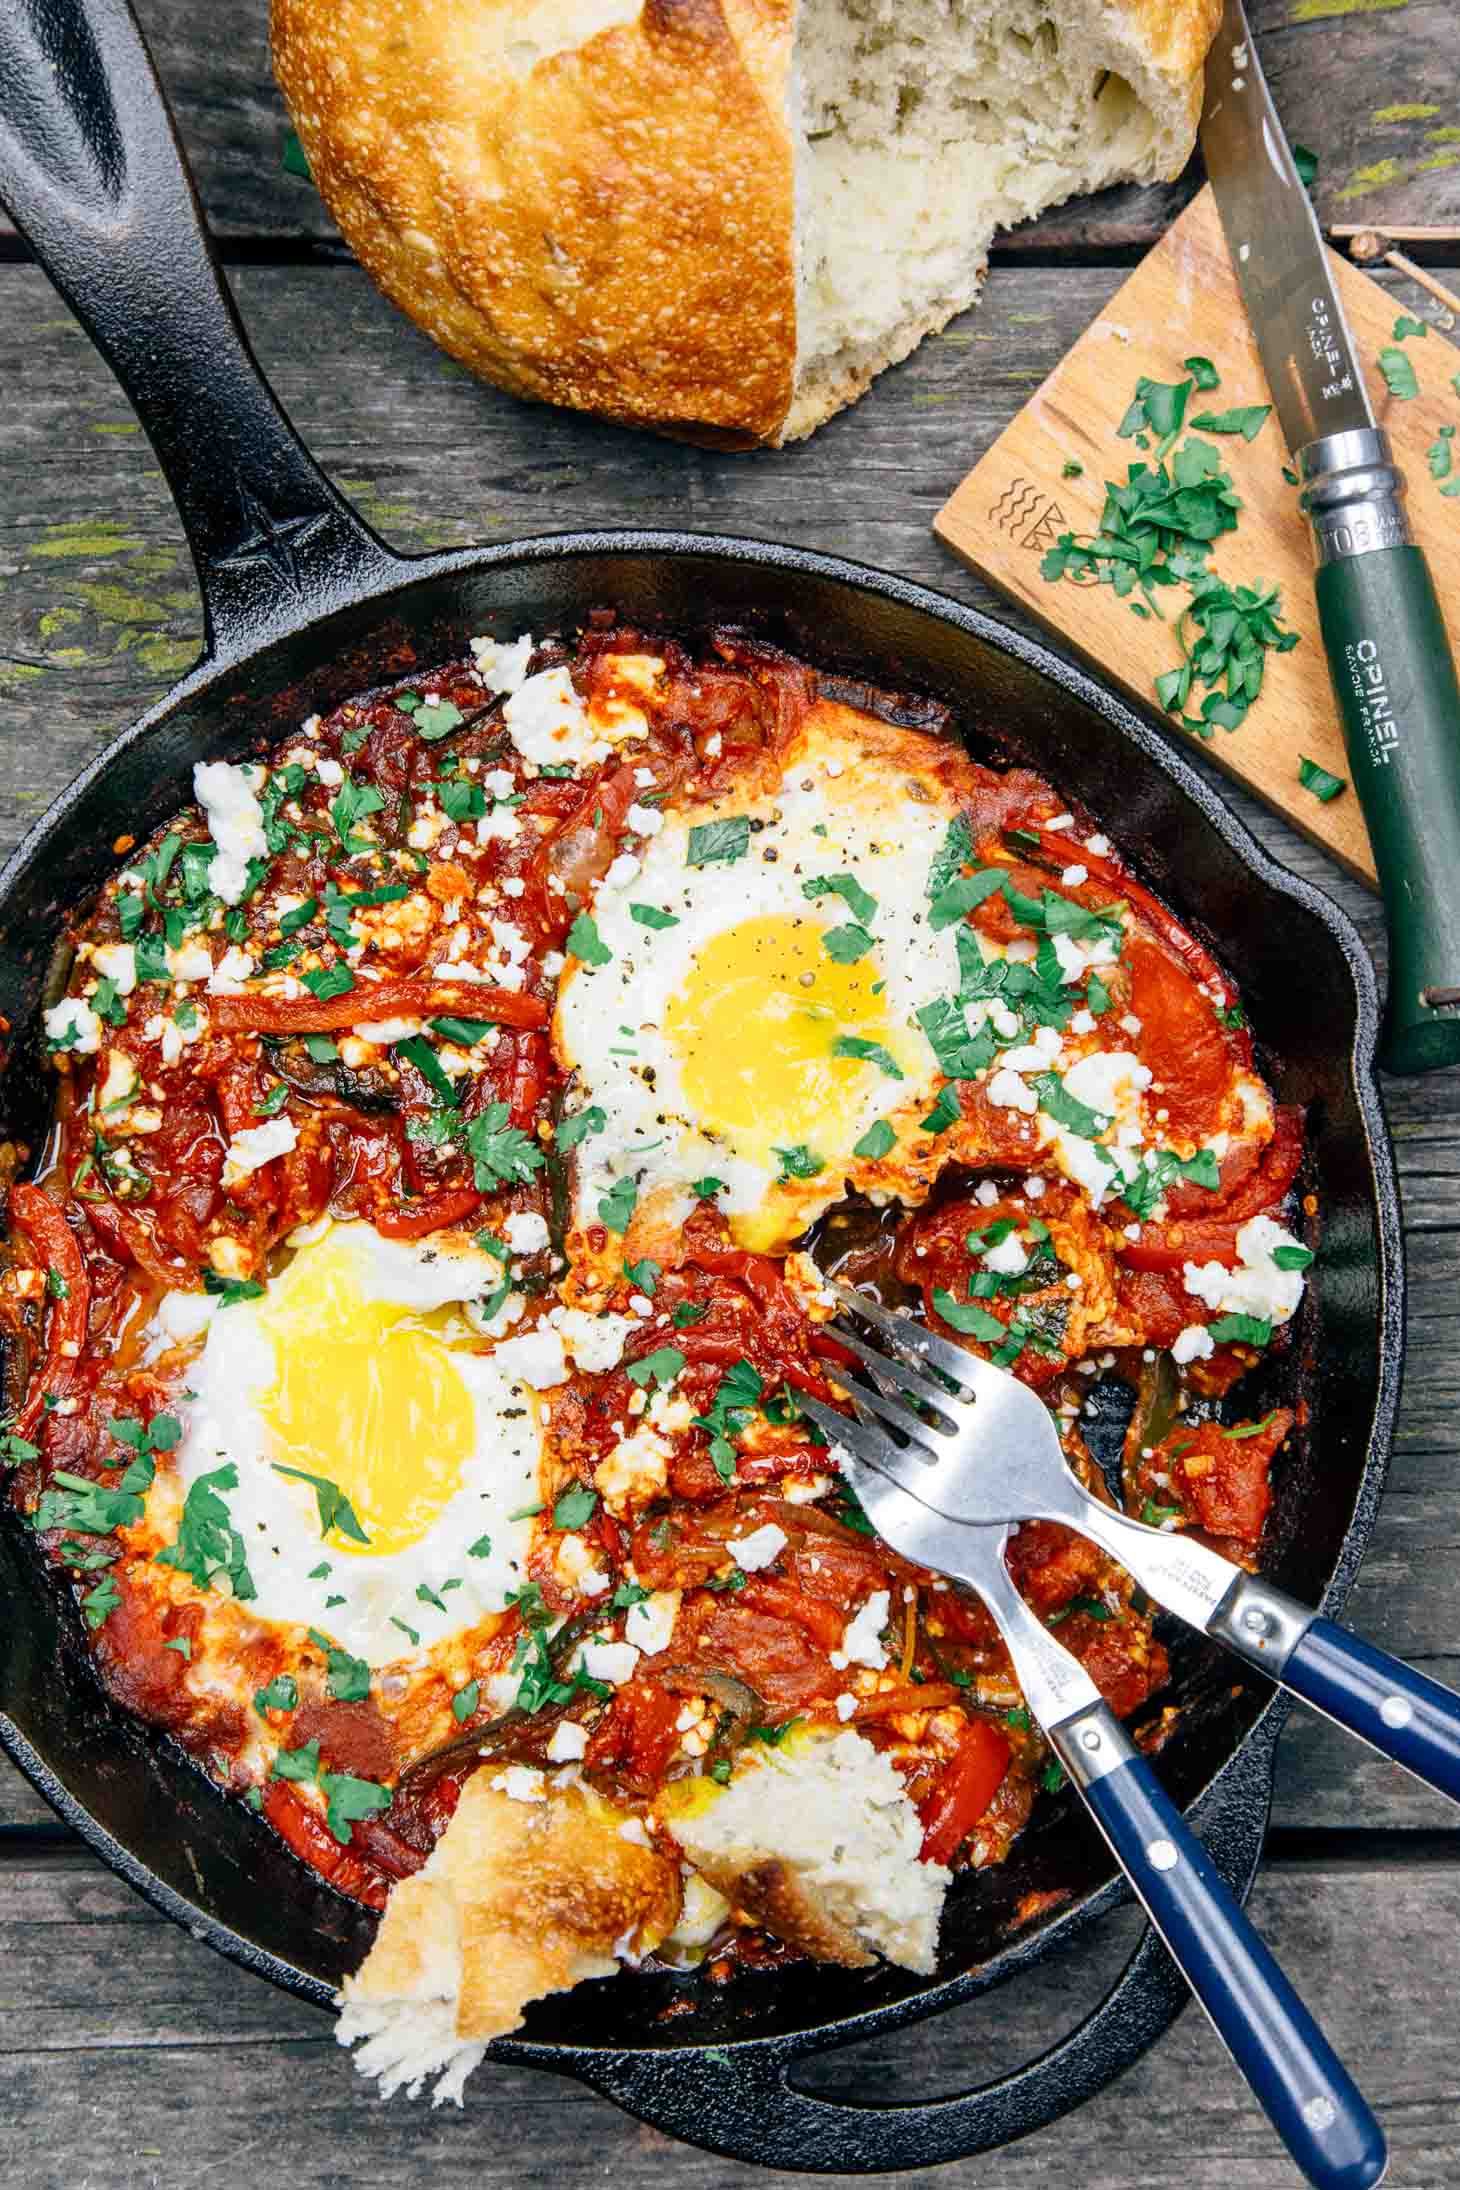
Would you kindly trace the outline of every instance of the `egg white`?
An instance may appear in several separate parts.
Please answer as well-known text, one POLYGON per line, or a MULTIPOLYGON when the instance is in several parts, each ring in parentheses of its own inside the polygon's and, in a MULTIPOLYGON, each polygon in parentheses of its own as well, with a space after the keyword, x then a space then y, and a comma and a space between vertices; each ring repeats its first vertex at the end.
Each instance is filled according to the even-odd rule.
MULTIPOLYGON (((238 1487, 222 1493, 257 1592, 246 1610, 261 1621, 313 1627, 374 1668, 412 1655, 411 1629, 424 1652, 500 1610, 524 1579, 537 1497, 541 1439, 535 1396, 526 1384, 495 1362, 462 1318, 448 1319, 439 1336, 469 1397, 475 1436, 459 1485, 421 1536, 403 1549, 378 1555, 322 1537, 314 1488, 275 1470, 298 1463, 290 1450, 280 1450, 261 1408, 279 1367, 263 1311, 288 1316, 291 1277, 306 1270, 317 1242, 311 1241, 270 1285, 267 1299, 208 1304, 207 1341, 187 1371, 187 1391, 173 1405, 183 1427, 182 1441, 149 1493, 147 1520, 171 1540, 187 1493, 200 1477, 233 1463, 238 1487), (490 1539, 489 1555, 468 1554, 484 1536, 490 1539), (423 1585, 446 1609, 417 1595, 423 1585)), ((359 1223, 321 1228, 331 1255, 341 1255, 360 1297, 424 1315, 480 1296, 499 1281, 501 1263, 457 1237, 393 1242, 359 1223)), ((168 1346, 197 1334, 204 1304, 198 1295, 166 1296, 154 1320, 154 1340, 168 1346)))

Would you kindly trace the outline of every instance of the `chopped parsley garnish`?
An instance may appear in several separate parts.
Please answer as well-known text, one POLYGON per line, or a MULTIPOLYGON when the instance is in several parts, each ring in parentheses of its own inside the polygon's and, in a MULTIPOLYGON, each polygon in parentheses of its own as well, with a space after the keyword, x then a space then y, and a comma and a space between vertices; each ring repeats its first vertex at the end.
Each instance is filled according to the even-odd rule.
POLYGON ((556 1144, 561 1149, 569 1149, 581 1143, 585 1138, 603 1132, 606 1122, 606 1114, 600 1106, 591 1105, 560 1121, 556 1133, 556 1144))
POLYGON ((788 1147, 774 1147, 773 1152, 778 1160, 780 1181, 807 1180, 818 1175, 826 1168, 824 1159, 816 1155, 804 1144, 796 1144, 788 1147))
POLYGON ((293 1750, 281 1750, 275 1755, 270 1776, 275 1779, 305 1783, 313 1782, 317 1778, 320 1760, 320 1742, 317 1738, 293 1750))
POLYGON ((218 1296, 224 1306, 251 1299, 262 1297, 265 1291, 264 1283, 255 1279, 236 1279, 224 1276, 209 1268, 204 1271, 204 1288, 207 1293, 218 1296))
POLYGON ((286 937, 295 935, 313 920, 318 910, 317 898, 311 897, 281 915, 278 923, 281 934, 286 937))
POLYGON ((509 1124, 510 1110, 505 1102, 493 1102, 467 1127, 466 1142, 475 1166, 475 1183, 479 1190, 486 1191, 499 1184, 514 1182, 527 1183, 542 1166, 545 1157, 524 1131, 509 1124))
POLYGON ((855 1035, 840 1035, 834 1041, 832 1055, 874 1063, 885 1075, 898 1080, 904 1078, 903 1072, 885 1045, 855 1035))
POLYGON ((855 1144, 853 1154, 867 1160, 878 1160, 887 1155, 893 1146, 896 1138, 893 1127, 885 1119, 875 1121, 855 1144))
POLYGON ((1222 1432, 1223 1438, 1232 1441, 1243 1441, 1257 1436, 1267 1429, 1273 1419, 1274 1410, 1260 1420, 1231 1428, 1224 1428, 1222 1432))
POLYGON ((1118 1188, 1119 1195, 1136 1219, 1144 1219, 1150 1215, 1171 1184, 1178 1180, 1197 1185, 1215 1193, 1220 1187, 1220 1167, 1214 1152, 1203 1148, 1192 1159, 1184 1160, 1171 1151, 1162 1151, 1151 1161, 1142 1161, 1118 1188))
POLYGON ((694 826, 690 829, 687 851, 688 865, 699 867, 714 863, 732 863, 745 856, 749 848, 750 821, 748 816, 735 816, 694 826))
POLYGON ((342 850, 347 856, 374 849, 372 839, 355 835, 355 824, 367 816, 382 809, 385 803, 384 795, 374 785, 360 784, 348 775, 328 808, 342 850))
POLYGON ((341 961, 328 968, 317 968, 305 972, 302 977, 304 984, 317 999, 323 1002, 352 991, 356 985, 353 973, 348 965, 341 961))
POLYGON ((1224 435, 1239 434, 1248 442, 1254 440, 1271 412, 1271 404, 1257 404, 1236 407, 1220 412, 1208 411, 1197 414, 1191 422, 1194 429, 1224 435))
POLYGON ((490 1535, 484 1534, 467 1547, 467 1556, 477 1558, 485 1558, 490 1556, 492 1545, 490 1535))
POLYGON ((1219 386, 1219 376, 1213 363, 1209 358, 1199 355, 1194 355, 1183 360, 1183 369, 1191 376, 1197 391, 1208 392, 1219 386))
POLYGON ((419 1647, 420 1641, 420 1632, 398 1616, 391 1616, 389 1623, 405 1635, 413 1647, 419 1647))
POLYGON ((255 1114, 260 1117, 268 1118, 276 1115, 284 1108, 290 1091, 286 1082, 278 1081, 254 1105, 255 1114))
POLYGON ((444 1040, 465 1048, 471 1048, 495 1030, 491 1022, 475 1020, 449 1015, 429 1020, 431 1029, 444 1040))
POLYGON ((941 1133, 960 1122, 962 1113, 954 1085, 950 1082, 940 1090, 933 1109, 919 1121, 921 1130, 933 1134, 941 1133))
POLYGON ((764 1381, 751 1362, 743 1357, 728 1368, 717 1389, 713 1402, 707 1414, 693 1418, 694 1424, 709 1434, 711 1460, 723 1480, 728 1482, 734 1479, 736 1465, 735 1440, 746 1425, 750 1414, 759 1404, 764 1391, 764 1381))
POLYGON ((121 1596, 114 1577, 108 1573, 96 1586, 81 1598, 80 1603, 88 1627, 94 1631, 98 1629, 121 1602, 121 1596))
POLYGON ((673 1311, 671 1321, 676 1329, 689 1328, 703 1320, 709 1311, 707 1306, 684 1301, 678 1304, 673 1311))
POLYGON ((603 942, 593 917, 587 911, 580 911, 573 922, 566 939, 566 949, 589 967, 600 967, 612 961, 613 954, 603 942))
POLYGON ((658 1281, 662 1273, 661 1266, 651 1258, 645 1257, 636 1263, 622 1262, 622 1273, 626 1280, 645 1296, 652 1298, 656 1292, 658 1281))
POLYGON ((632 1177, 625 1175, 614 1182, 606 1193, 599 1198, 597 1209, 600 1220, 608 1230, 620 1236, 627 1231, 638 1199, 638 1185, 632 1177))
POLYGON ((975 1302, 961 1303, 944 1287, 932 1290, 932 1304, 938 1315, 954 1329, 985 1342, 997 1344, 1007 1337, 1006 1325, 975 1302))
POLYGON ((342 1846, 351 1844, 353 1824, 390 1808, 392 1791, 386 1786, 350 1775, 325 1772, 319 1775, 319 1785, 326 1798, 326 1823, 332 1835, 342 1846))
POLYGON ((262 1714, 270 1710, 292 1711, 298 1707, 298 1690, 296 1680, 289 1674, 280 1674, 255 1692, 253 1700, 255 1708, 262 1714))
POLYGON ((663 1346, 628 1365, 625 1372, 630 1381, 642 1389, 647 1387, 652 1379, 657 1388, 668 1388, 686 1367, 686 1355, 674 1346, 663 1346))
POLYGON ((822 944, 827 954, 836 964, 855 963, 875 947, 875 938, 867 928, 856 922, 850 922, 822 932, 822 944))
POLYGON ((1005 868, 983 868, 970 876, 954 875, 931 900, 930 921, 933 929, 939 931, 965 918, 968 913, 1004 887, 1008 877, 1005 868))
POLYGON ((1387 346, 1378 352, 1378 362, 1389 392, 1398 399, 1409 400, 1419 396, 1419 384, 1413 363, 1405 351, 1395 346, 1387 346))
POLYGON ((970 823, 960 814, 950 823, 943 842, 930 867, 926 883, 926 896, 931 901, 936 900, 958 875, 961 869, 972 857, 972 836, 970 823))
POLYGON ((875 916, 879 901, 848 871, 829 876, 813 878, 802 883, 802 895, 813 900, 826 895, 839 896, 857 922, 865 924, 875 916))
POLYGON ((570 1531, 582 1528, 591 1517, 598 1504, 598 1492, 581 1484, 575 1484, 561 1492, 554 1506, 552 1516, 552 1526, 558 1530, 570 1531))
POLYGON ((691 1191, 701 1200, 709 1199, 726 1189, 726 1182, 712 1176, 706 1176, 691 1183, 691 1191))
POLYGON ((407 1060, 416 1070, 440 1102, 449 1108, 458 1107, 459 1098, 455 1085, 444 1069, 432 1045, 421 1035, 413 1035, 394 1044, 395 1054, 407 1060))
POLYGON ((1301 1271, 1307 1269, 1314 1260, 1314 1252, 1298 1244, 1281 1244, 1272 1250, 1272 1259, 1275 1266, 1282 1271, 1301 1271))
POLYGON ((244 1541, 233 1525, 222 1493, 238 1488, 237 1467, 232 1462, 195 1480, 187 1493, 175 1541, 155 1554, 155 1562, 185 1572, 199 1589, 209 1589, 219 1576, 226 1578, 233 1596, 242 1602, 256 1597, 256 1590, 248 1568, 244 1541))
POLYGON ((1337 798, 1347 787, 1347 779, 1330 771, 1306 757, 1301 757, 1298 778, 1301 786, 1322 803, 1328 803, 1337 798))
POLYGON ((1271 1320, 1242 1313, 1233 1313, 1222 1316, 1208 1326, 1209 1333, 1217 1343, 1244 1343, 1257 1347, 1264 1347, 1271 1341, 1273 1327, 1271 1320))
POLYGON ((452 1700, 453 1715, 459 1723, 463 1723, 475 1714, 479 1706, 481 1685, 479 1680, 474 1679, 454 1693, 452 1700))
POLYGON ((1036 1076, 1030 1083, 1037 1094, 1039 1109, 1056 1123, 1082 1138, 1094 1140, 1112 1123, 1109 1115, 1095 1110, 1071 1095, 1055 1073, 1049 1072, 1036 1076))
POLYGON ((630 902, 628 909, 632 919, 640 925, 653 930, 660 930, 679 924, 678 917, 660 908, 646 903, 630 902))
POLYGON ((336 1043, 328 1036, 320 1034, 308 1034, 303 1037, 304 1048, 311 1061, 317 1063, 330 1063, 339 1061, 339 1051, 336 1043))
POLYGON ((332 1530, 349 1540, 368 1547, 369 1541, 348 1498, 340 1488, 326 1477, 274 1462, 273 1471, 287 1478, 299 1480, 311 1486, 315 1493, 321 1538, 327 1537, 332 1530))

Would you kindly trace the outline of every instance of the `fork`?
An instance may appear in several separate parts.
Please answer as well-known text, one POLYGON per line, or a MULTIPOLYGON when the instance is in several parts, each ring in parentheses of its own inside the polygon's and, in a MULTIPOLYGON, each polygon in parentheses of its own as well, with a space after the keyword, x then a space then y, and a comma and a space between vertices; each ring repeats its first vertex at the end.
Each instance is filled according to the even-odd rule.
POLYGON ((800 1403, 837 1441, 839 1466, 881 1537, 908 1560, 968 1584, 981 1598, 1002 1636, 1027 1703, 1101 1830, 1148 1915, 1299 2168, 1319 2190, 1364 2190, 1383 2176, 1388 2154, 1381 2128, 1347 2072, 1170 1799, 1080 1664, 1027 1607, 1008 1574, 1004 1555, 1010 1526, 970 1524, 939 1514, 860 1457, 864 1428, 802 1394, 800 1403))
MULTIPOLYGON (((1148 1526, 1095 1499, 1068 1465, 1053 1418, 1039 1397, 1010 1373, 835 1279, 828 1280, 844 1309, 866 1320, 891 1350, 879 1351, 839 1320, 827 1329, 859 1361, 870 1382, 852 1381, 849 1391, 858 1419, 857 1453, 947 1519, 981 1525, 1041 1518, 1062 1522, 1109 1552, 1157 1603, 1242 1657, 1321 1713, 1452 1800, 1460 1801, 1460 1696, 1191 1538, 1148 1526)), ((845 1416, 830 1413, 834 1434, 850 1444, 845 1416)))

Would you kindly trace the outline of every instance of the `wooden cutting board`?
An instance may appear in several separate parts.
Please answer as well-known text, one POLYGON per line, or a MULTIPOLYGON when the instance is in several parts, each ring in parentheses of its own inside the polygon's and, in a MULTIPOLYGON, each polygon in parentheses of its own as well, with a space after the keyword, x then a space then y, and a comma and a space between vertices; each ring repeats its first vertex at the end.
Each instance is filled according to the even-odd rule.
MULTIPOLYGON (((1265 401, 1268 394, 1209 186, 1196 198, 949 499, 934 521, 939 536, 992 585, 1007 593, 1184 742, 1188 737, 1154 699, 1153 678, 1182 659, 1173 628, 1185 591, 1174 586, 1158 596, 1167 621, 1141 620, 1108 584, 1043 580, 1040 559, 1061 533, 1091 534, 1099 527, 1106 478, 1121 480, 1144 452, 1115 435, 1140 375, 1168 384, 1185 378, 1182 361, 1193 353, 1213 360, 1221 386, 1190 398, 1187 415, 1265 401)), ((1210 564, 1228 583, 1277 582, 1285 622, 1302 635, 1296 649, 1267 657, 1263 692, 1238 730, 1202 741, 1206 754, 1370 883, 1375 875, 1362 813, 1351 788, 1326 805, 1301 788, 1297 772, 1303 755, 1347 778, 1348 766, 1318 630, 1310 530, 1282 473, 1289 456, 1274 412, 1251 444, 1236 435, 1212 436, 1244 504, 1236 530, 1216 543, 1210 564)), ((1371 396, 1407 476, 1415 537, 1426 550, 1453 640, 1460 638, 1460 498, 1444 499, 1430 474, 1425 454, 1445 424, 1460 427, 1460 352, 1435 330, 1404 343, 1422 392, 1408 401, 1391 397, 1375 360, 1391 341, 1399 306, 1378 284, 1332 253, 1340 294, 1368 374, 1371 396)), ((1459 431, 1453 464, 1460 476, 1459 431)))

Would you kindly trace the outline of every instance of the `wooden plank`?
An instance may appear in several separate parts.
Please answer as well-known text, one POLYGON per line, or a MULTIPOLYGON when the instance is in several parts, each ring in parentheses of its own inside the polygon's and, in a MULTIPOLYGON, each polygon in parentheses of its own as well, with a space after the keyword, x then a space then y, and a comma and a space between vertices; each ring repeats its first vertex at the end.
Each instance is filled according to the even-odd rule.
MULTIPOLYGON (((1460 225, 1460 144, 1450 0, 1388 0, 1379 8, 1353 0, 1250 0, 1249 13, 1280 114, 1289 133, 1321 155, 1317 200, 1324 222, 1361 220, 1391 230, 1460 225)), ((137 0, 137 11, 176 113, 210 220, 221 239, 232 243, 338 241, 334 225, 311 185, 285 172, 280 161, 288 121, 268 61, 267 0, 212 0, 205 10, 190 0, 137 0)), ((1200 175, 1196 162, 1180 182, 1148 188, 1125 187, 1074 200, 1000 240, 1000 256, 1097 253, 1148 249, 1188 199, 1200 175)))
MULTIPOLYGON (((48 2126, 45 2136, 11 2135, 6 2160, 11 2190, 66 2190, 98 2182, 113 2190, 210 2190, 221 2174, 247 2180, 285 2152, 290 2182, 303 2190, 370 2190, 428 2179, 441 2190, 545 2180, 568 2185, 669 2180, 684 2190, 759 2179, 752 2170, 669 2144, 575 2085, 514 2069, 480 2071, 463 2112, 372 2099, 332 2040, 328 2017, 246 1978, 152 1915, 125 1887, 97 1872, 11 1872, 0 1914, 6 1981, 0 1989, 0 2109, 7 2124, 48 2126)), ((1407 2190, 1453 2184, 1454 2073, 1449 2017, 1434 2010, 1446 1969, 1442 1948, 1460 1928, 1460 1866, 1424 1862, 1402 1867, 1287 1865, 1266 1871, 1254 1898, 1255 1917, 1377 2108, 1394 2146, 1393 2182, 1407 2190)), ((1044 2132, 967 2176, 1012 2190, 1050 2183, 1079 2146, 1078 2179, 1091 2190, 1181 2183, 1188 2190, 1268 2190, 1291 2179, 1275 2139, 1200 2017, 1188 2013, 1162 2045, 1068 2127, 1044 2132)), ((807 2085, 850 2102, 935 2098, 1017 2065, 1073 2025, 1101 1993, 1130 1950, 1136 1921, 1125 1912, 994 1996, 889 2038, 866 2042, 801 2073, 807 2085)))
MULTIPOLYGON (((1187 420, 1267 401, 1269 394, 1211 192, 1205 189, 1127 281, 953 493, 934 521, 938 535, 979 573, 1116 682, 1137 704, 1151 708, 1157 675, 1179 668, 1184 651, 1174 628, 1189 595, 1173 586, 1150 608, 1138 592, 1122 599, 1110 585, 1051 581, 1042 574, 1045 555, 1065 535, 1088 538, 1099 529, 1108 480, 1154 461, 1155 451, 1115 437, 1131 393, 1143 377, 1169 385, 1188 380, 1183 360, 1194 353, 1212 362, 1221 385, 1187 400, 1187 420)), ((1262 693, 1239 728, 1211 735, 1208 754, 1352 870, 1373 881, 1373 863, 1361 809, 1351 791, 1323 804, 1301 786, 1299 768, 1304 757, 1347 779, 1350 768, 1319 630, 1310 529, 1284 476, 1287 454, 1275 416, 1248 442, 1240 434, 1193 435, 1217 450, 1243 504, 1237 529, 1214 544, 1209 566, 1230 584, 1276 584, 1286 627, 1300 636, 1291 652, 1268 654, 1262 693)), ((1441 602, 1460 602, 1460 521, 1428 474, 1427 453, 1459 419, 1460 352, 1441 337, 1410 338, 1406 352, 1421 383, 1418 397, 1399 401, 1388 393, 1375 361, 1392 340, 1396 316, 1389 292, 1333 253, 1333 272, 1377 410, 1410 483, 1408 506, 1416 539, 1429 557, 1441 602)), ((1206 694, 1196 685, 1185 711, 1198 718, 1206 694)))

